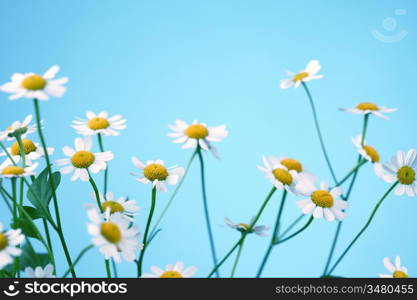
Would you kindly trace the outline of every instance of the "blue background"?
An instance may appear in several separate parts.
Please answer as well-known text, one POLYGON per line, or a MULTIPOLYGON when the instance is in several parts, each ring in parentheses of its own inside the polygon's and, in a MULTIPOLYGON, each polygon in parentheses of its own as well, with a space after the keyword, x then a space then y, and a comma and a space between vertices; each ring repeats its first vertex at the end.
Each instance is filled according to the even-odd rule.
MULTIPOLYGON (((350 139, 360 132, 362 124, 361 116, 338 111, 339 107, 352 107, 361 101, 373 101, 380 105, 399 108, 389 121, 371 117, 367 141, 378 149, 384 161, 398 150, 416 147, 417 106, 415 89, 416 1, 408 1, 90 1, 4 1, 0 3, 0 23, 2 42, 0 49, 0 82, 7 82, 13 72, 43 72, 53 64, 61 65, 60 76, 69 76, 68 91, 64 98, 41 103, 48 145, 58 149, 52 159, 62 158, 62 146, 72 145, 76 135, 70 125, 75 116, 84 117, 85 110, 107 111, 111 114, 121 114, 128 119, 128 128, 118 137, 104 138, 105 147, 116 154, 110 165, 110 189, 118 196, 127 195, 137 200, 142 209, 136 219, 143 233, 150 202, 150 188, 135 181, 128 173, 135 170, 129 159, 134 155, 143 160, 162 158, 168 165, 185 164, 193 151, 183 150, 166 136, 167 126, 176 119, 203 121, 212 126, 226 124, 230 136, 216 145, 222 154, 219 161, 206 154, 208 198, 219 257, 225 254, 240 234, 224 226, 223 217, 228 216, 235 221, 248 221, 257 211, 271 185, 256 168, 264 154, 297 158, 322 180, 331 180, 320 149, 306 95, 302 89, 280 90, 279 83, 287 70, 299 71, 311 59, 320 59, 324 79, 311 82, 310 87, 315 100, 329 153, 339 178, 354 166, 357 156, 350 139), (404 30, 409 31, 405 39, 395 43, 385 43, 374 38, 370 32, 375 29, 386 35, 395 35, 404 30), (394 30, 386 31, 381 21, 392 16, 398 23, 394 30), (407 9, 407 15, 395 15, 395 9, 407 9)), ((335 275, 373 277, 386 272, 381 259, 400 255, 411 276, 417 276, 416 199, 389 195, 371 226, 335 271, 335 275)), ((145 260, 145 272, 152 265, 162 266, 180 260, 199 267, 198 276, 205 277, 212 267, 203 214, 198 165, 196 161, 163 224, 163 230, 149 248, 145 260)), ((275 249, 263 275, 283 277, 313 277, 321 275, 336 225, 319 219, 302 235, 275 249)), ((64 230, 73 257, 91 241, 86 229, 87 219, 83 205, 90 201, 90 184, 80 181, 72 182, 64 174, 59 194, 64 230)), ((376 177, 369 164, 359 174, 337 252, 341 252, 366 221, 373 207, 389 185, 376 177)), ((247 239, 237 276, 254 276, 269 240, 252 235, 247 239)), ((32 103, 28 98, 9 103, 6 93, 0 96, 1 128, 33 111, 32 103)), ((87 277, 105 276, 103 258, 95 248, 89 252, 77 268, 79 275, 87 277)), ((277 192, 259 223, 273 225, 280 196, 277 192)), ((287 224, 301 213, 295 204, 297 197, 290 196, 283 219, 287 224)), ((58 241, 54 237, 58 261, 58 274, 67 268, 58 241)), ((135 276, 135 265, 124 263, 118 267, 122 276, 135 276)), ((158 193, 157 208, 160 212, 170 195, 158 193)), ((221 269, 224 276, 229 275, 232 260, 221 269)), ((1 221, 7 225, 9 216, 1 208, 1 221)), ((102 173, 95 178, 101 185, 102 173)))

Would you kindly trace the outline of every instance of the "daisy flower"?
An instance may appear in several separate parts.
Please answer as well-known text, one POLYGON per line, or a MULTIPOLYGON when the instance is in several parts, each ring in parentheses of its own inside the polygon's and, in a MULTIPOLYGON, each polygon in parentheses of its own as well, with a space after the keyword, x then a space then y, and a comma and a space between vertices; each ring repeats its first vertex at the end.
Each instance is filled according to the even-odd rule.
MULTIPOLYGON (((25 154, 26 164, 30 166, 36 160, 44 156, 44 151, 42 147, 38 143, 34 143, 34 142, 28 139, 22 139, 22 142, 25 154)), ((15 163, 18 163, 20 160, 20 148, 17 140, 11 147, 7 148, 7 152, 11 155, 15 163)), ((8 157, 2 165, 9 165, 14 164, 8 157)), ((47 150, 49 155, 52 155, 54 151, 54 148, 49 148, 48 146, 47 150)), ((7 153, 3 152, 0 155, 1 156, 7 156, 7 153)))
POLYGON ((38 266, 34 269, 30 268, 32 267, 27 267, 25 268, 25 272, 29 279, 30 278, 55 278, 55 275, 53 275, 53 269, 54 269, 52 264, 47 264, 45 267, 45 268, 38 266))
POLYGON ((110 214, 108 209, 102 216, 96 209, 89 209, 87 212, 89 218, 91 222, 88 226, 88 232, 93 236, 92 243, 99 248, 99 250, 104 256, 106 260, 113 258, 116 263, 121 263, 121 255, 126 261, 130 262, 134 261, 136 256, 136 251, 143 248, 143 244, 138 241, 139 237, 139 232, 137 226, 130 226, 130 222, 120 213, 110 214))
MULTIPOLYGON (((227 226, 231 228, 235 229, 243 233, 247 231, 254 220, 254 218, 252 218, 249 224, 245 223, 233 223, 229 218, 225 217, 224 221, 227 226)), ((247 233, 254 233, 259 236, 263 237, 268 235, 267 231, 271 228, 269 226, 261 225, 257 225, 259 226, 255 226, 247 233)))
POLYGON ((110 151, 95 153, 93 153, 90 151, 92 147, 92 141, 91 136, 88 136, 83 139, 81 138, 75 138, 75 150, 67 146, 63 147, 63 153, 70 158, 68 158, 57 160, 56 163, 57 166, 66 166, 60 169, 61 173, 66 174, 73 172, 71 179, 71 181, 75 181, 79 178, 83 181, 89 181, 89 172, 96 173, 106 169, 107 165, 107 162, 113 159, 113 153, 110 151))
POLYGON ((116 136, 120 134, 117 130, 122 130, 126 128, 125 121, 126 123, 126 119, 123 119, 121 115, 115 115, 111 117, 108 117, 108 113, 103 111, 96 115, 94 112, 88 111, 86 114, 87 120, 78 119, 74 120, 72 126, 77 132, 79 134, 87 136, 91 135, 100 134, 107 136, 116 136))
POLYGON ((23 121, 24 122, 17 121, 13 122, 10 126, 3 131, 0 132, 0 141, 5 139, 9 141, 11 141, 15 139, 15 137, 11 135, 18 133, 19 133, 22 139, 24 139, 27 135, 36 131, 36 125, 29 125, 32 120, 32 115, 27 115, 23 121))
POLYGON ((385 119, 389 119, 383 114, 387 113, 391 113, 397 111, 397 109, 395 108, 389 108, 381 106, 377 106, 376 104, 369 102, 361 102, 363 103, 359 103, 356 107, 352 108, 341 108, 340 110, 356 114, 372 114, 376 116, 385 119))
POLYGON ((296 203, 302 211, 302 213, 307 214, 313 213, 313 218, 320 218, 324 217, 327 221, 339 220, 340 221, 346 218, 346 214, 342 210, 347 209, 347 202, 342 200, 338 199, 342 193, 341 187, 336 187, 329 191, 328 183, 322 182, 320 185, 320 189, 317 189, 311 181, 304 180, 297 184, 297 190, 299 194, 310 198, 298 201, 296 203))
MULTIPOLYGON (((166 192, 167 190, 165 182, 170 185, 175 185, 178 181, 184 174, 184 168, 175 166, 170 168, 166 168, 163 161, 161 160, 152 161, 152 160, 147 161, 146 165, 139 160, 135 157, 132 157, 132 164, 139 169, 143 170, 143 177, 136 178, 137 181, 146 184, 152 182, 152 187, 156 187, 158 191, 166 192)), ((133 174, 131 175, 138 176, 133 174)))
POLYGON ((0 85, 0 90, 13 94, 8 98, 11 100, 15 100, 19 98, 35 98, 39 100, 48 100, 50 96, 55 97, 62 97, 67 88, 62 85, 68 82, 68 78, 64 77, 59 79, 53 79, 59 70, 59 66, 53 65, 43 76, 32 73, 24 73, 26 74, 16 73, 11 76, 11 81, 1 86, 0 85))
POLYGON ((405 193, 409 196, 413 196, 417 195, 417 179, 416 175, 417 171, 417 167, 416 150, 411 148, 406 155, 403 151, 397 151, 397 156, 392 156, 391 161, 383 164, 383 168, 385 172, 383 178, 386 182, 391 183, 398 181, 399 185, 396 187, 395 194, 399 196, 405 193))
POLYGON ((22 243, 25 237, 21 232, 21 229, 10 230, 5 232, 2 224, 0 221, 0 269, 9 264, 13 262, 13 256, 20 256, 22 252, 21 248, 15 247, 22 243))
POLYGON ((228 133, 225 125, 222 125, 214 127, 207 127, 207 125, 203 123, 199 123, 195 120, 190 126, 185 122, 181 120, 176 120, 174 125, 168 125, 169 128, 175 132, 171 133, 168 133, 167 136, 174 138, 173 143, 183 143, 182 147, 183 149, 200 147, 205 150, 210 150, 217 158, 218 154, 217 151, 211 144, 211 142, 218 142, 227 137, 228 133))
MULTIPOLYGON (((136 204, 135 200, 128 199, 125 197, 120 197, 116 200, 112 192, 107 192, 104 197, 100 193, 100 202, 104 211, 109 210, 109 214, 120 213, 125 216, 128 220, 132 221, 135 214, 139 211, 139 207, 136 204)), ((92 194, 92 199, 97 200, 95 194, 92 194)), ((89 206, 86 208, 90 208, 93 206, 89 206)))
POLYGON ((167 265, 164 271, 163 269, 162 269, 156 266, 152 266, 150 270, 154 273, 147 273, 143 274, 142 278, 189 278, 193 276, 197 271, 197 269, 195 266, 191 266, 185 269, 184 268, 184 263, 182 262, 178 262, 174 265, 167 265))
POLYGON ((292 87, 298 88, 302 82, 307 82, 315 79, 319 79, 323 78, 323 75, 317 75, 321 68, 321 66, 318 60, 311 60, 306 67, 306 68, 295 74, 293 72, 289 72, 287 73, 293 77, 289 79, 287 79, 281 80, 280 86, 282 89, 286 89, 292 87))
POLYGON ((382 177, 383 175, 383 168, 381 163, 380 162, 380 157, 378 152, 374 147, 367 145, 366 146, 365 140, 362 146, 362 136, 361 134, 352 139, 352 141, 359 154, 365 159, 373 164, 375 173, 378 177, 382 177))
POLYGON ((35 163, 31 165, 23 168, 24 167, 12 165, 6 165, 2 164, 0 167, 0 175, 3 177, 8 178, 12 178, 25 177, 35 175, 35 169, 37 168, 38 164, 39 163, 35 163))
POLYGON ((382 278, 408 278, 408 271, 406 267, 401 266, 401 261, 399 256, 396 256, 395 261, 395 265, 391 262, 390 258, 386 257, 383 259, 383 263, 385 267, 390 273, 391 274, 380 274, 379 276, 382 278))

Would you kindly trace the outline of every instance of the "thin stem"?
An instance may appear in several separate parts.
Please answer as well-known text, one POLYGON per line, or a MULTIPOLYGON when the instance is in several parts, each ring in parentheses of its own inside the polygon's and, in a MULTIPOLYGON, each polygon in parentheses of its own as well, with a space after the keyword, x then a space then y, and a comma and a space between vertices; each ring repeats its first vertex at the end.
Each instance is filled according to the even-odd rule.
POLYGON ((114 278, 118 278, 118 273, 116 264, 114 260, 115 259, 111 259, 112 266, 114 278))
MULTIPOLYGON (((83 249, 82 250, 79 254, 74 261, 73 266, 72 264, 73 269, 81 259, 85 253, 94 247, 94 245, 90 244, 92 245, 89 245, 83 249)), ((62 278, 66 278, 70 272, 70 269, 69 269, 63 274, 62 278)))
MULTIPOLYGON (((107 164, 107 166, 104 172, 104 178, 103 191, 103 195, 106 195, 107 191, 108 183, 108 174, 109 164, 107 164)), ((98 133, 97 138, 98 136, 98 141, 99 147, 101 152, 104 152, 103 141, 102 142, 102 137, 101 133, 98 133)))
POLYGON ((20 135, 16 135, 16 139, 18 143, 20 152, 20 156, 22 160, 22 167, 25 167, 26 163, 26 155, 22 140, 21 136, 20 135))
POLYGON ((54 274, 56 274, 56 269, 53 249, 50 235, 49 228, 47 221, 43 218, 42 219, 42 220, 46 237, 46 241, 50 250, 51 254, 53 257, 54 258, 50 261, 52 262, 53 260, 54 269, 54 274))
POLYGON ((12 200, 12 198, 3 187, 1 181, 0 184, 0 193, 2 197, 3 198, 5 203, 11 214, 13 214, 13 210, 12 206, 9 201, 8 199, 12 200))
POLYGON ((311 224, 315 217, 311 216, 306 224, 300 229, 291 235, 281 240, 276 241, 275 245, 283 243, 288 240, 291 239, 296 236, 302 232, 311 224))
POLYGON ((16 180, 18 180, 14 177, 12 177, 11 180, 12 191, 13 205, 13 222, 14 226, 17 226, 17 197, 16 184, 16 180))
POLYGON ((385 199, 394 188, 396 187, 399 182, 397 181, 392 185, 377 203, 372 212, 368 220, 364 226, 355 237, 348 246, 342 253, 335 263, 326 275, 331 275, 331 274, 344 257, 359 238, 365 231, 368 227, 373 219, 378 209, 385 199))
POLYGON ((290 224, 286 230, 284 230, 284 231, 278 238, 278 240, 284 237, 285 237, 285 235, 307 215, 304 214, 302 214, 290 224))
POLYGON ((230 277, 233 278, 235 274, 236 269, 240 258, 244 243, 245 239, 246 238, 243 238, 239 245, 239 247, 237 255, 232 269, 230 277))
POLYGON ((110 260, 105 260, 105 266, 106 270, 107 278, 111 278, 110 266, 109 261, 110 260))
POLYGON ((101 213, 103 213, 103 208, 101 204, 99 190, 98 192, 98 188, 88 169, 87 170, 89 177, 89 181, 94 191, 96 200, 101 213))
POLYGON ((366 163, 369 161, 365 159, 360 159, 357 165, 353 168, 352 169, 342 180, 337 183, 336 183, 335 187, 341 186, 341 185, 353 175, 355 176, 360 168, 361 167, 366 163))

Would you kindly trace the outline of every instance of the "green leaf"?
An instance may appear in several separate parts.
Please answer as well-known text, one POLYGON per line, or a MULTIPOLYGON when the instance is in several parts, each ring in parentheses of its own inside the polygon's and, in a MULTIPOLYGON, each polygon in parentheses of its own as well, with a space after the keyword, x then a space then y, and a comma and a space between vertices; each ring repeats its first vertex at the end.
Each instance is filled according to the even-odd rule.
POLYGON ((37 219, 42 218, 42 213, 37 209, 33 207, 29 206, 23 206, 23 208, 28 214, 32 219, 32 220, 36 220, 37 219))
POLYGON ((34 238, 39 239, 38 237, 37 230, 35 227, 35 225, 26 218, 24 217, 20 218, 22 219, 17 220, 17 222, 11 224, 11 228, 18 229, 16 228, 20 228, 25 236, 34 238))
MULTIPOLYGON (((24 271, 25 268, 28 267, 34 268, 38 266, 44 267, 50 262, 48 254, 44 253, 36 253, 28 244, 24 244, 22 248, 22 253, 20 257, 19 255, 20 263, 20 270, 24 271)), ((12 274, 14 265, 15 264, 11 263, 4 268, 3 271, 12 274)))

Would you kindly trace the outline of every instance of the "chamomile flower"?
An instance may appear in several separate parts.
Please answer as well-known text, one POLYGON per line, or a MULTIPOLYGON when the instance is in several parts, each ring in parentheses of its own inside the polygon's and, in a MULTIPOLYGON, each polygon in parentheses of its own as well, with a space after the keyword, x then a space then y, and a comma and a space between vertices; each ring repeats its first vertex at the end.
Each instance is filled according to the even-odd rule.
POLYGON ((338 199, 342 193, 341 187, 336 187, 329 191, 328 183, 322 182, 319 189, 310 181, 304 180, 297 184, 296 188, 299 194, 310 198, 298 201, 296 203, 302 211, 302 213, 307 214, 313 213, 313 218, 324 218, 328 221, 338 220, 340 221, 346 218, 346 214, 342 210, 347 209, 347 202, 342 200, 338 199))
MULTIPOLYGON (((44 151, 42 147, 38 144, 29 139, 22 139, 23 148, 25 153, 26 165, 32 165, 34 161, 44 156, 44 151)), ((20 154, 20 148, 17 140, 11 147, 7 148, 7 152, 12 156, 14 162, 17 163, 19 162, 21 157, 20 154)), ((14 164, 8 157, 2 165, 9 165, 14 164)), ((54 151, 54 148, 49 148, 48 146, 47 150, 49 155, 52 155, 54 151)), ((7 153, 1 151, 0 156, 7 156, 7 153)))
POLYGON ((88 224, 88 232, 93 236, 92 243, 100 249, 98 250, 102 253, 106 260, 113 258, 116 263, 121 263, 121 255, 125 261, 131 262, 135 260, 136 252, 144 247, 139 241, 139 232, 136 226, 130 226, 130 221, 125 218, 121 213, 117 213, 111 214, 109 209, 106 210, 105 214, 101 215, 96 209, 89 209, 87 213, 91 223, 88 224))
POLYGON ((167 265, 164 270, 156 266, 152 266, 150 270, 154 273, 147 273, 143 274, 142 278, 189 278, 193 276, 197 271, 197 269, 195 266, 191 266, 187 268, 184 269, 184 263, 180 261, 181 262, 178 262, 174 265, 167 265))
POLYGON ((35 163, 31 165, 30 166, 24 167, 12 165, 6 165, 2 164, 0 167, 0 173, 1 177, 10 178, 14 178, 25 177, 35 175, 35 169, 37 168, 38 164, 39 163, 35 163))
POLYGON ((64 77, 59 79, 54 79, 60 68, 56 65, 53 65, 45 74, 41 75, 33 73, 24 73, 26 74, 16 73, 11 76, 11 81, 1 86, 0 85, 0 90, 13 94, 8 98, 11 100, 15 100, 19 98, 35 98, 39 100, 48 100, 50 96, 55 97, 62 97, 67 89, 63 85, 68 82, 68 78, 64 77))
POLYGON ((53 273, 54 268, 52 264, 48 264, 43 268, 40 266, 38 266, 34 269, 30 267, 26 267, 25 270, 25 272, 28 278, 55 278, 55 274, 54 276, 53 273))
POLYGON ((126 119, 123 119, 121 115, 115 115, 111 117, 108 117, 108 113, 103 111, 96 115, 94 112, 88 111, 86 114, 87 120, 78 119, 74 120, 72 126, 77 132, 79 134, 87 136, 91 135, 100 134, 107 136, 116 136, 120 134, 117 130, 122 130, 126 128, 125 121, 126 123, 126 119))
POLYGON ((23 121, 24 122, 16 121, 14 122, 8 127, 3 131, 0 132, 0 141, 2 140, 6 140, 11 141, 15 139, 14 135, 18 133, 19 133, 22 139, 26 138, 27 135, 36 131, 36 125, 29 125, 32 120, 32 115, 27 115, 23 121))
MULTIPOLYGON (((119 197, 117 200, 111 192, 107 192, 104 197, 100 193, 100 202, 104 211, 109 210, 110 214, 119 213, 125 216, 128 220, 132 221, 135 214, 139 211, 139 207, 136 205, 136 201, 131 199, 127 199, 126 197, 119 197)), ((97 199, 94 193, 91 197, 95 200, 97 199)), ((91 209, 91 206, 86 207, 91 209)))
POLYGON ((293 78, 281 80, 280 86, 282 89, 286 89, 292 87, 298 88, 302 82, 307 82, 316 79, 320 79, 324 76, 322 75, 317 75, 321 68, 321 66, 318 60, 311 60, 306 67, 306 68, 295 74, 292 72, 288 72, 292 77, 293 78))
MULTIPOLYGON (((245 223, 236 223, 232 222, 229 218, 225 217, 224 221, 227 226, 231 228, 235 229, 243 233, 244 232, 248 231, 249 227, 250 229, 250 223, 251 225, 254 220, 254 218, 252 218, 249 224, 245 223)), ((259 236, 263 237, 268 235, 267 231, 271 228, 269 226, 261 225, 257 225, 259 226, 255 226, 247 233, 254 233, 259 236)))
POLYGON ((389 108, 381 106, 379 106, 371 102, 363 102, 358 104, 353 108, 341 108, 340 110, 356 114, 372 114, 376 116, 385 119, 389 119, 383 114, 387 113, 391 113, 397 111, 397 109, 395 108, 389 108))
POLYGON ((110 151, 95 153, 93 153, 90 151, 92 147, 92 141, 91 136, 88 136, 83 139, 81 138, 75 138, 75 150, 67 146, 63 147, 63 153, 70 158, 68 158, 57 160, 56 163, 57 166, 66 166, 60 169, 61 173, 66 174, 73 172, 71 179, 71 181, 75 181, 79 178, 83 181, 89 181, 89 172, 97 173, 107 168, 107 162, 113 159, 113 153, 110 151))
POLYGON ((397 181, 399 182, 398 186, 396 187, 395 194, 399 196, 405 193, 409 196, 413 196, 417 195, 417 166, 416 149, 410 149, 406 154, 402 151, 397 151, 397 156, 393 156, 390 162, 384 163, 383 166, 385 173, 383 176, 383 178, 386 182, 393 183, 397 181))
POLYGON ((22 250, 16 246, 21 245, 25 237, 22 233, 21 229, 12 229, 6 232, 4 229, 3 225, 0 221, 0 269, 9 264, 13 262, 13 256, 21 256, 22 250))
POLYGON ((359 135, 352 139, 352 141, 359 154, 365 159, 373 164, 375 173, 378 177, 382 177, 383 175, 383 168, 381 163, 380 162, 380 157, 378 152, 375 148, 371 146, 366 144, 364 140, 363 146, 362 143, 362 135, 359 135))
POLYGON ((396 256, 395 261, 395 265, 391 262, 390 258, 386 257, 383 259, 383 263, 385 267, 390 273, 391 274, 380 274, 379 276, 382 278, 408 278, 408 271, 406 267, 401 266, 401 261, 399 256, 396 256))
MULTIPOLYGON (((178 181, 184 174, 184 168, 175 166, 170 168, 166 168, 163 161, 161 160, 152 161, 152 160, 147 161, 146 165, 135 157, 132 157, 132 161, 133 165, 139 169, 143 170, 143 177, 136 178, 136 181, 140 182, 144 184, 152 183, 152 188, 156 187, 158 191, 166 192, 167 190, 165 183, 171 185, 175 185, 178 181)), ((131 174, 135 176, 139 175, 132 174, 131 174)))
POLYGON ((183 143, 182 147, 183 149, 200 147, 205 150, 209 150, 217 157, 218 155, 217 150, 211 144, 211 142, 218 142, 227 137, 228 133, 225 125, 222 125, 214 127, 207 127, 207 125, 203 123, 198 123, 196 120, 190 125, 185 122, 181 120, 176 120, 174 125, 168 125, 169 128, 175 132, 171 133, 168 133, 167 136, 174 138, 173 143, 183 143))

